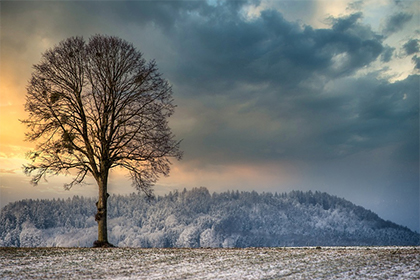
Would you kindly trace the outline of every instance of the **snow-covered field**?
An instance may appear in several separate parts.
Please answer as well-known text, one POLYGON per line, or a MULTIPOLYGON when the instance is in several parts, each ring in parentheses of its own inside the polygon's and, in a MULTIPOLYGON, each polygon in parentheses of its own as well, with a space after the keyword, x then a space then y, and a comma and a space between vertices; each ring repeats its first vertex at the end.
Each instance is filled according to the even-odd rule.
POLYGON ((318 248, 310 247, 308 248, 258 248, 236 249, 155 249, 121 248, 104 249, 82 248, 0 248, 0 279, 420 279, 420 247, 328 247, 318 248))

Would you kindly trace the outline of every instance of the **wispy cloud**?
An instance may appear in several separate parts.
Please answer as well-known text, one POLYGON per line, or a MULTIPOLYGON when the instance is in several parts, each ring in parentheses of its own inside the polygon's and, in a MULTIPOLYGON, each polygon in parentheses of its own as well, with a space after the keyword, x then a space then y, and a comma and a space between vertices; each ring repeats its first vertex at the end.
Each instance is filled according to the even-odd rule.
POLYGON ((403 12, 399 12, 397 13, 392 15, 387 18, 386 19, 385 24, 383 29, 383 33, 388 36, 394 33, 402 30, 405 24, 407 24, 413 17, 413 15, 408 13, 403 12))
POLYGON ((0 168, 0 173, 7 174, 16 174, 15 169, 6 169, 0 168))

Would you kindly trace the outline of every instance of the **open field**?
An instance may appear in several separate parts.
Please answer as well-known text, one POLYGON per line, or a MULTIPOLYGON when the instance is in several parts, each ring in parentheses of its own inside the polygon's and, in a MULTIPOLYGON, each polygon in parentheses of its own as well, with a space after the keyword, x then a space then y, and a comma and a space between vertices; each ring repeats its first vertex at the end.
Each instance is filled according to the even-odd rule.
POLYGON ((0 279, 420 279, 420 247, 330 247, 316 248, 258 248, 236 249, 150 249, 120 248, 104 249, 82 248, 0 248, 0 279))

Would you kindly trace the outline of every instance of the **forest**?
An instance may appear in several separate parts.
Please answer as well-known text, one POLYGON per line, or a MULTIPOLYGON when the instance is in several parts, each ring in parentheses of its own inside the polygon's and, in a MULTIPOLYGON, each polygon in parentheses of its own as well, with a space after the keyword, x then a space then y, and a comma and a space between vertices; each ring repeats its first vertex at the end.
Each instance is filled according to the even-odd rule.
MULTIPOLYGON (((190 190, 176 191, 150 199, 139 194, 121 195, 111 195, 108 201, 108 234, 110 242, 119 247, 169 248, 173 247, 208 248, 282 247, 287 246, 357 246, 420 245, 420 235, 407 228, 382 219, 375 213, 341 198, 326 193, 294 191, 282 194, 230 191, 211 194, 204 186, 190 190)), ((0 247, 91 247, 97 233, 97 225, 94 218, 96 199, 76 196, 67 199, 37 200, 28 199, 10 203, 0 211, 0 247)))

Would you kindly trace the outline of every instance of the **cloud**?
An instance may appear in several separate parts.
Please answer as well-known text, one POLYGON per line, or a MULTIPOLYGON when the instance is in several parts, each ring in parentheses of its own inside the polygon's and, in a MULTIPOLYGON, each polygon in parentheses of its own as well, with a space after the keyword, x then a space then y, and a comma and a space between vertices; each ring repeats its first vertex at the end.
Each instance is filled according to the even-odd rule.
POLYGON ((272 10, 263 10, 258 18, 250 21, 241 17, 239 12, 228 17, 222 17, 216 12, 177 21, 177 26, 172 33, 172 41, 178 55, 176 59, 177 70, 173 78, 177 84, 201 89, 196 94, 210 94, 238 86, 243 83, 256 85, 267 83, 283 87, 294 87, 301 82, 311 79, 315 75, 321 75, 327 78, 333 78, 349 75, 373 62, 385 51, 388 58, 390 51, 383 46, 381 37, 373 32, 368 26, 362 25, 359 21, 362 14, 358 13, 344 18, 333 18, 329 29, 315 29, 309 26, 302 27, 295 23, 287 21, 279 12, 272 10))
MULTIPOLYGON (((390 62, 396 49, 384 43, 385 38, 363 22, 364 16, 360 0, 351 10, 356 12, 344 16, 328 18, 329 26, 325 28, 316 28, 286 19, 280 11, 261 5, 252 5, 260 8, 258 16, 250 18, 244 12, 250 4, 242 1, 211 2, 180 1, 138 2, 129 1, 122 3, 108 2, 104 5, 93 2, 60 3, 56 5, 44 6, 26 5, 36 9, 29 14, 30 8, 20 10, 10 4, 7 14, 9 20, 20 13, 28 14, 28 19, 41 17, 36 11, 47 10, 54 16, 40 22, 41 29, 50 25, 51 21, 69 11, 73 18, 64 17, 60 24, 66 34, 75 32, 78 26, 88 25, 86 32, 96 30, 102 17, 107 17, 109 30, 120 30, 123 25, 140 33, 135 42, 146 47, 145 51, 161 57, 161 68, 174 87, 176 101, 181 104, 179 117, 175 116, 174 123, 181 133, 177 133, 184 140, 183 145, 187 146, 186 159, 204 157, 210 161, 231 161, 293 158, 340 157, 397 141, 388 135, 407 133, 406 127, 398 128, 397 119, 405 123, 413 109, 402 98, 403 94, 415 104, 419 102, 412 99, 412 78, 399 82, 401 86, 391 83, 377 73, 372 73, 365 77, 359 77, 357 73, 376 62, 390 62), (97 11, 92 17, 85 17, 88 10, 97 11), (411 90, 400 89, 403 84, 411 90), (394 96, 391 91, 399 91, 394 96)), ((397 13, 387 18, 386 31, 393 32, 402 29, 412 16, 404 13, 397 13)), ((417 41, 413 39, 403 46, 404 51, 411 54, 418 49, 417 41)), ((21 30, 28 24, 23 22, 16 30, 21 30)), ((51 27, 54 32, 61 28, 51 27)))
POLYGON ((15 171, 15 169, 6 169, 0 168, 0 173, 7 174, 13 174, 17 173, 15 171))
MULTIPOLYGON (((399 160, 415 160, 412 155, 418 154, 418 118, 418 76, 411 76, 404 80, 392 83, 373 75, 365 77, 347 77, 329 83, 328 88, 319 89, 301 86, 294 90, 300 94, 282 95, 268 88, 264 94, 250 90, 243 96, 254 96, 234 105, 232 99, 228 102, 221 101, 225 106, 189 108, 190 113, 197 120, 185 137, 184 144, 188 148, 186 159, 203 159, 206 163, 214 164, 225 162, 255 162, 267 160, 313 160, 341 158, 350 155, 396 144, 405 146, 407 151, 401 150, 399 160)), ((215 99, 222 98, 214 95, 215 99)))
POLYGON ((412 59, 412 60, 415 65, 414 67, 416 70, 420 70, 420 57, 416 55, 417 56, 413 56, 412 59))
POLYGON ((392 15, 387 18, 383 29, 383 33, 387 36, 402 30, 407 23, 413 18, 413 15, 408 13, 403 12, 399 12, 392 15))
POLYGON ((381 55, 381 62, 390 62, 393 56, 393 54, 395 50, 396 49, 388 46, 386 46, 382 54, 381 55))
POLYGON ((420 52, 420 46, 419 42, 420 40, 416 39, 410 39, 410 40, 406 42, 403 46, 403 50, 404 50, 406 55, 411 55, 420 52))
MULTIPOLYGON (((188 147, 186 159, 205 158, 206 162, 277 160, 289 158, 328 158, 341 157, 390 144, 395 140, 390 135, 407 133, 396 121, 406 122, 411 115, 403 115, 411 109, 408 102, 402 104, 403 93, 399 87, 374 73, 366 77, 355 77, 357 72, 376 61, 391 61, 394 49, 383 43, 384 38, 362 22, 363 14, 359 12, 342 17, 330 18, 330 27, 321 29, 298 25, 285 19, 277 10, 261 10, 260 17, 250 20, 241 16, 239 8, 225 10, 229 17, 209 8, 190 17, 176 20, 177 25, 171 29, 172 48, 178 54, 173 60, 177 70, 171 73, 170 78, 175 84, 177 96, 182 99, 185 115, 194 120, 184 138, 184 145, 188 147), (400 96, 391 94, 397 89, 400 96)), ((412 85, 415 77, 400 83, 412 85)), ((412 99, 413 93, 406 91, 407 96, 412 99)))
POLYGON ((364 2, 361 0, 357 1, 355 1, 348 4, 347 10, 352 11, 361 11, 364 5, 364 2))

